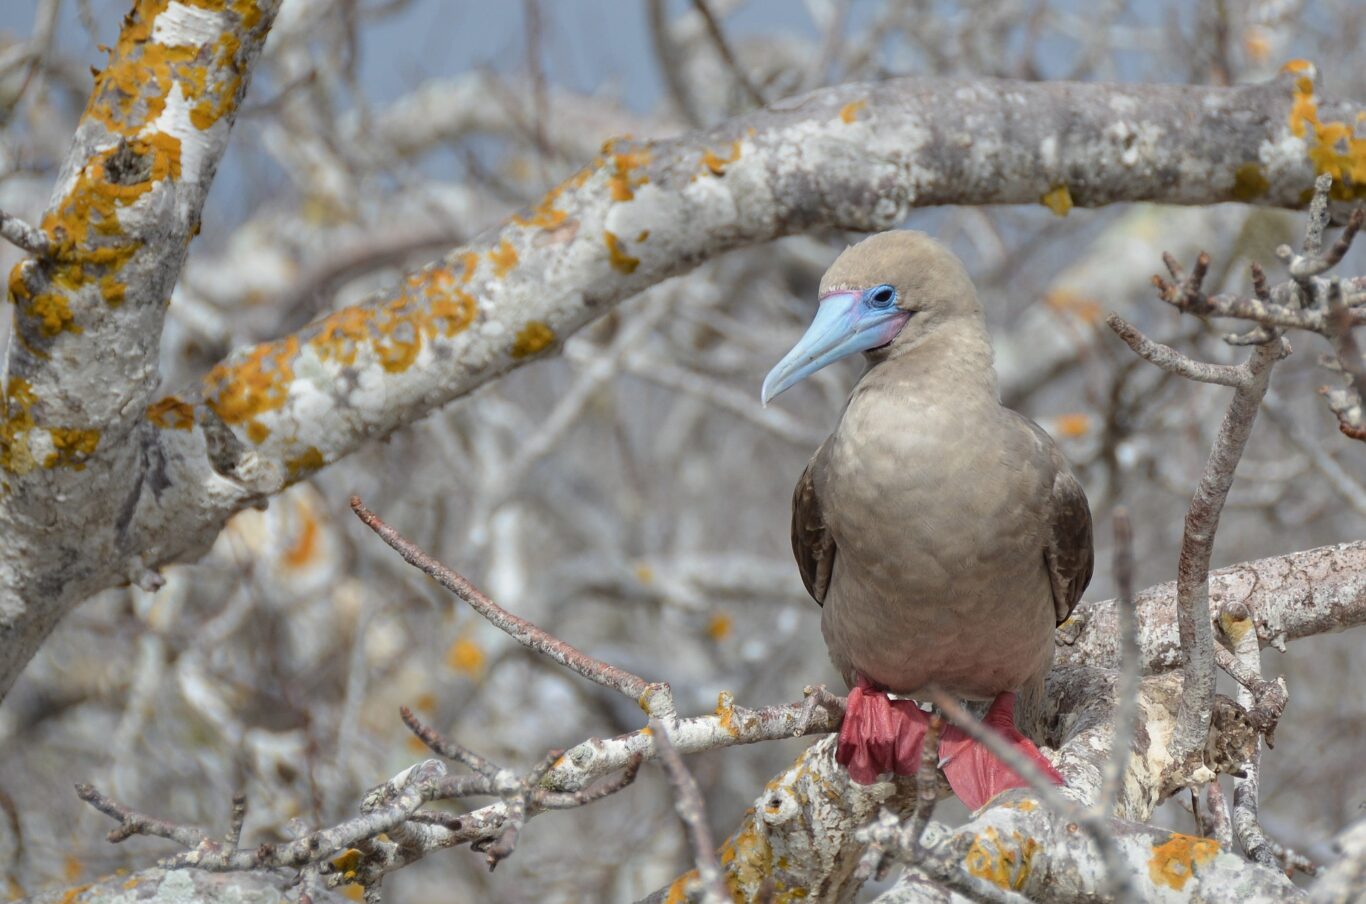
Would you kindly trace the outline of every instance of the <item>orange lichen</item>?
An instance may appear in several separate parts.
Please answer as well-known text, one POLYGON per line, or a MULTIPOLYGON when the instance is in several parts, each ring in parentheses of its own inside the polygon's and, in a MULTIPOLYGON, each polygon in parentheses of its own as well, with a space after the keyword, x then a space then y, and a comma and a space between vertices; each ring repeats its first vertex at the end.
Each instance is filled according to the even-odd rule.
POLYGON ((1149 878, 1156 885, 1164 885, 1180 892, 1196 872, 1196 867, 1211 862, 1221 850, 1218 841, 1177 833, 1173 833, 1167 841, 1160 845, 1155 845, 1149 863, 1149 878))
POLYGON ((723 691, 718 694, 717 703, 713 713, 720 717, 720 727, 729 734, 737 737, 740 729, 735 724, 734 695, 728 691, 723 691))
POLYGON ((448 649, 446 656, 446 664, 453 670, 471 677, 476 677, 482 672, 485 661, 485 655, 481 648, 470 638, 462 635, 448 649))
POLYGON ((372 312, 362 307, 354 306, 341 309, 326 317, 319 325, 317 334, 308 342, 316 351, 322 359, 335 361, 345 366, 354 365, 359 346, 371 338, 369 327, 372 312))
POLYGON ((713 614, 709 619, 706 630, 711 639, 718 642, 722 641, 732 633, 733 621, 729 615, 719 612, 713 614))
MULTIPOLYGON (((1322 121, 1319 115, 1313 79, 1306 73, 1296 78, 1289 117, 1289 126, 1293 134, 1306 140, 1308 147, 1307 154, 1317 173, 1330 175, 1334 180, 1332 196, 1342 201, 1366 196, 1366 133, 1358 138, 1354 125, 1344 121, 1322 121)), ((1286 71, 1309 73, 1313 68, 1303 61, 1293 61, 1284 67, 1286 71)))
POLYGON ((510 352, 512 358, 519 359, 529 357, 539 353, 549 347, 555 339, 555 333, 544 321, 529 321, 517 334, 510 352))
POLYGON ((87 285, 96 285, 103 300, 112 306, 123 302, 127 285, 118 277, 121 269, 142 246, 141 242, 124 234, 118 211, 134 204, 159 182, 180 178, 180 141, 159 132, 149 137, 123 141, 92 156, 78 173, 69 191, 45 216, 41 225, 53 245, 47 291, 34 292, 30 286, 31 267, 16 268, 10 275, 10 295, 26 316, 36 319, 39 330, 49 338, 65 331, 82 333, 71 309, 70 296, 87 285))
POLYGON ((1270 184, 1260 166, 1256 163, 1248 162, 1238 167, 1234 173, 1234 183, 1232 193, 1235 199, 1246 202, 1252 201, 1265 195, 1270 188, 1270 184))
POLYGON ((320 533, 317 518, 307 506, 299 506, 300 523, 293 544, 283 553, 282 562, 286 568, 297 570, 308 566, 318 554, 320 533))
POLYGON ((241 42, 233 31, 225 31, 215 44, 210 65, 227 76, 216 83, 202 83, 198 94, 191 98, 200 100, 191 111, 190 117, 192 125, 202 131, 208 129, 235 108, 241 91, 244 68, 240 58, 241 42))
POLYGON ((54 336, 63 331, 67 331, 78 334, 83 332, 83 328, 75 323, 67 297, 57 292, 46 292, 33 297, 25 307, 26 314, 39 320, 39 328, 45 336, 54 336))
POLYGON ((614 150, 619 144, 624 143, 624 139, 613 139, 606 142, 603 147, 603 154, 609 158, 612 168, 608 181, 610 195, 613 201, 619 202, 633 200, 634 190, 649 181, 647 176, 636 171, 644 168, 651 160, 651 152, 645 147, 620 151, 614 150))
POLYGON ((1060 217, 1065 217, 1074 205, 1068 187, 1064 184, 1059 184, 1041 196, 1040 202, 1047 207, 1056 215, 1060 217))
POLYGON ((739 140, 735 140, 731 144, 729 155, 725 157, 721 157, 709 149, 704 151, 702 158, 702 168, 715 176, 723 176, 728 165, 740 159, 741 153, 741 144, 739 140))
MULTIPOLYGON (((742 899, 741 889, 757 889, 772 875, 773 859, 772 851, 766 836, 759 828, 761 820, 751 806, 743 817, 741 828, 722 845, 720 852, 720 860, 732 896, 742 899)), ((784 896, 775 888, 775 901, 784 896)), ((788 898, 792 897, 793 889, 784 889, 788 898)))
POLYGON ((350 848, 331 860, 331 865, 338 871, 342 873, 344 878, 353 878, 356 870, 362 861, 363 855, 359 849, 350 848))
POLYGON ((564 190, 564 183, 551 189, 532 210, 530 215, 513 215, 513 221, 520 225, 545 229, 553 229, 561 225, 567 218, 567 213, 563 210, 556 208, 555 204, 564 190))
POLYGON ((1243 47, 1250 60, 1256 63, 1263 63, 1269 58, 1271 51, 1271 44, 1268 31, 1262 27, 1254 25, 1246 29, 1243 36, 1243 47))
POLYGON ((322 468, 325 463, 324 457, 319 449, 310 445, 299 455, 286 458, 285 463, 290 481, 296 481, 307 474, 314 472, 322 468))
POLYGON ((1103 307, 1097 300, 1065 287, 1047 292, 1044 299, 1045 304, 1055 312, 1068 314, 1088 324, 1097 323, 1104 312, 1103 307))
POLYGON ((1249 617, 1235 617, 1226 610, 1220 612, 1219 621, 1222 632, 1236 645, 1246 635, 1248 631, 1253 629, 1253 620, 1249 617))
POLYGON ((507 240, 503 239, 496 248, 489 251, 487 256, 492 265, 495 277, 500 279, 506 277, 511 270, 515 267, 518 261, 517 252, 507 240))
POLYGON ((1022 890, 1032 870, 1032 861, 1041 848, 1038 841, 1013 831, 1011 841, 1004 841, 995 828, 989 827, 977 835, 964 858, 964 865, 968 872, 1005 890, 1022 890))
POLYGON ((429 692, 425 692, 418 695, 414 702, 414 709, 423 712, 430 713, 435 711, 437 704, 437 699, 435 695, 429 692))
POLYGON ((288 399, 294 372, 293 366, 299 350, 299 338, 291 337, 259 345, 233 361, 221 363, 213 368, 205 378, 207 407, 228 424, 242 424, 254 421, 261 414, 282 408, 288 399))
POLYGON ((50 469, 61 467, 69 467, 76 471, 84 470, 86 460, 95 452, 102 433, 97 429, 53 427, 47 428, 53 448, 44 461, 44 467, 50 469))
POLYGON ((689 890, 699 879, 699 872, 696 868, 676 878, 667 889, 664 900, 664 904, 685 904, 689 899, 689 890))
POLYGON ((456 287, 456 275, 447 267, 434 267, 409 275, 404 281, 399 295, 375 309, 357 306, 339 310, 319 323, 309 345, 321 358, 348 366, 353 365, 363 344, 371 346, 381 365, 389 372, 403 372, 415 362, 423 344, 439 335, 448 338, 463 330, 473 321, 477 307, 474 299, 468 292, 456 287))
POLYGON ((604 231, 604 240, 608 250, 609 262, 614 269, 625 274, 632 274, 639 265, 640 260, 625 253, 623 245, 617 236, 610 231, 604 231))
POLYGON ((11 376, 6 385, 0 417, 0 468, 7 472, 22 475, 32 470, 35 465, 28 443, 28 434, 36 426, 31 410, 38 400, 29 383, 22 378, 11 376))
POLYGON ((459 281, 463 284, 467 284, 471 279, 476 271, 478 265, 479 257, 478 253, 473 251, 467 251, 462 254, 463 266, 463 271, 459 281))
POLYGON ((1056 433, 1065 438, 1079 438, 1085 436, 1090 430, 1090 417, 1084 413, 1069 413, 1057 416, 1056 423, 1056 433))
POLYGON ((189 403, 185 402, 174 396, 168 396, 150 405, 146 412, 146 418, 158 427, 165 429, 190 430, 194 424, 194 417, 193 408, 189 403))
POLYGON ((842 122, 846 124, 851 124, 857 120, 858 115, 867 105, 866 100, 858 100, 846 104, 840 109, 839 116, 842 122))
POLYGON ((84 884, 69 889, 63 893, 60 904, 73 904, 77 901, 92 887, 91 884, 84 884))
POLYGON ((253 421, 248 424, 246 433, 252 443, 259 444, 265 441, 270 436, 270 428, 259 421, 253 421))
MULTIPOLYGON (((165 109, 172 90, 178 86, 182 97, 191 106, 190 120, 195 129, 207 129, 235 108, 241 93, 244 64, 241 51, 241 34, 257 29, 263 14, 255 0, 238 0, 228 7, 237 15, 237 23, 227 23, 211 50, 195 44, 166 45, 153 40, 155 19, 169 7, 169 0, 138 0, 124 22, 118 42, 111 51, 108 65, 96 74, 95 84, 85 114, 100 121, 113 132, 129 136, 137 135, 146 123, 155 122, 165 109)), ((224 12, 224 0, 189 0, 185 5, 224 12)))

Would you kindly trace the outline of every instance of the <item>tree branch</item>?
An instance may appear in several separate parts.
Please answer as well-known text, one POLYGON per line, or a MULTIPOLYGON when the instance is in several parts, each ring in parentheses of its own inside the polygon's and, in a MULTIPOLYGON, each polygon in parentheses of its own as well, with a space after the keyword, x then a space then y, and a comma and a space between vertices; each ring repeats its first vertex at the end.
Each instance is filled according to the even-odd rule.
MULTIPOLYGON (((134 523, 156 505, 151 488, 187 477, 185 468, 156 452, 158 431, 147 408, 159 383, 160 342, 166 310, 241 100, 281 0, 247 0, 200 10, 183 4, 133 4, 88 102, 40 226, 42 239, 7 219, 6 237, 21 237, 39 257, 23 260, 8 281, 14 320, 0 386, 0 662, 1 695, 66 609, 95 589, 129 581, 144 582, 147 569, 134 523)), ((192 418, 188 407, 171 412, 183 433, 192 418)), ((200 480, 198 494, 216 495, 213 486, 200 480)))

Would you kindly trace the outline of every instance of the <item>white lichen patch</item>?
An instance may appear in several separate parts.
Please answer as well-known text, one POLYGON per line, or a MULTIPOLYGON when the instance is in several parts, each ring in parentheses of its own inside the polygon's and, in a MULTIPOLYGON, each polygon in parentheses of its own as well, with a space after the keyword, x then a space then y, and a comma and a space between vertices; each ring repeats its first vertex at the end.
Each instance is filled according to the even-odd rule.
POLYGON ((213 43, 223 32, 223 13, 211 9, 186 5, 176 0, 168 5, 155 19, 152 30, 152 41, 167 46, 189 45, 198 46, 213 43))

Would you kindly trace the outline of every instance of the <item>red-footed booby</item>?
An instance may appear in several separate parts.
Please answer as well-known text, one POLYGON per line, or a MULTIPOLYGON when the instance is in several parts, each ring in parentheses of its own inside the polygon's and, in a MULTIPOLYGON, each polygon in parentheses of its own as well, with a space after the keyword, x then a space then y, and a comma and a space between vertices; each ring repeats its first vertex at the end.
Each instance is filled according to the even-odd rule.
MULTIPOLYGON (((1055 626, 1067 618, 1090 580, 1093 564, 1091 517, 1085 493, 1051 438, 1032 421, 1000 405, 989 337, 974 286, 960 261, 947 248, 920 232, 896 231, 874 235, 843 251, 821 280, 819 310, 805 335, 765 378, 762 393, 765 402, 834 361, 863 351, 869 363, 835 429, 810 460, 793 493, 792 544, 805 587, 822 608, 822 631, 833 662, 851 689, 836 756, 856 782, 869 784, 885 773, 915 774, 929 718, 912 699, 934 686, 966 700, 993 700, 985 720, 1060 782, 1057 772, 1013 723, 1016 691, 1039 694, 1052 659, 1055 626)), ((940 739, 940 764, 955 793, 972 809, 1023 781, 980 745, 950 727, 940 739)))

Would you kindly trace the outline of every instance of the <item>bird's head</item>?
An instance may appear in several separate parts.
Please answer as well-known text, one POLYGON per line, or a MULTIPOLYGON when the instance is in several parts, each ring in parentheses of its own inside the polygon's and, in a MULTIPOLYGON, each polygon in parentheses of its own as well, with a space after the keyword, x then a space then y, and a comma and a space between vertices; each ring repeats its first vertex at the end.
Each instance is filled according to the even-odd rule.
POLYGON ((847 248, 828 269, 820 284, 818 311, 806 333, 765 378, 761 394, 764 403, 827 365, 861 351, 876 361, 912 350, 945 325, 961 321, 982 322, 982 311, 973 286, 960 260, 946 247, 922 232, 905 230, 880 233, 847 248))

